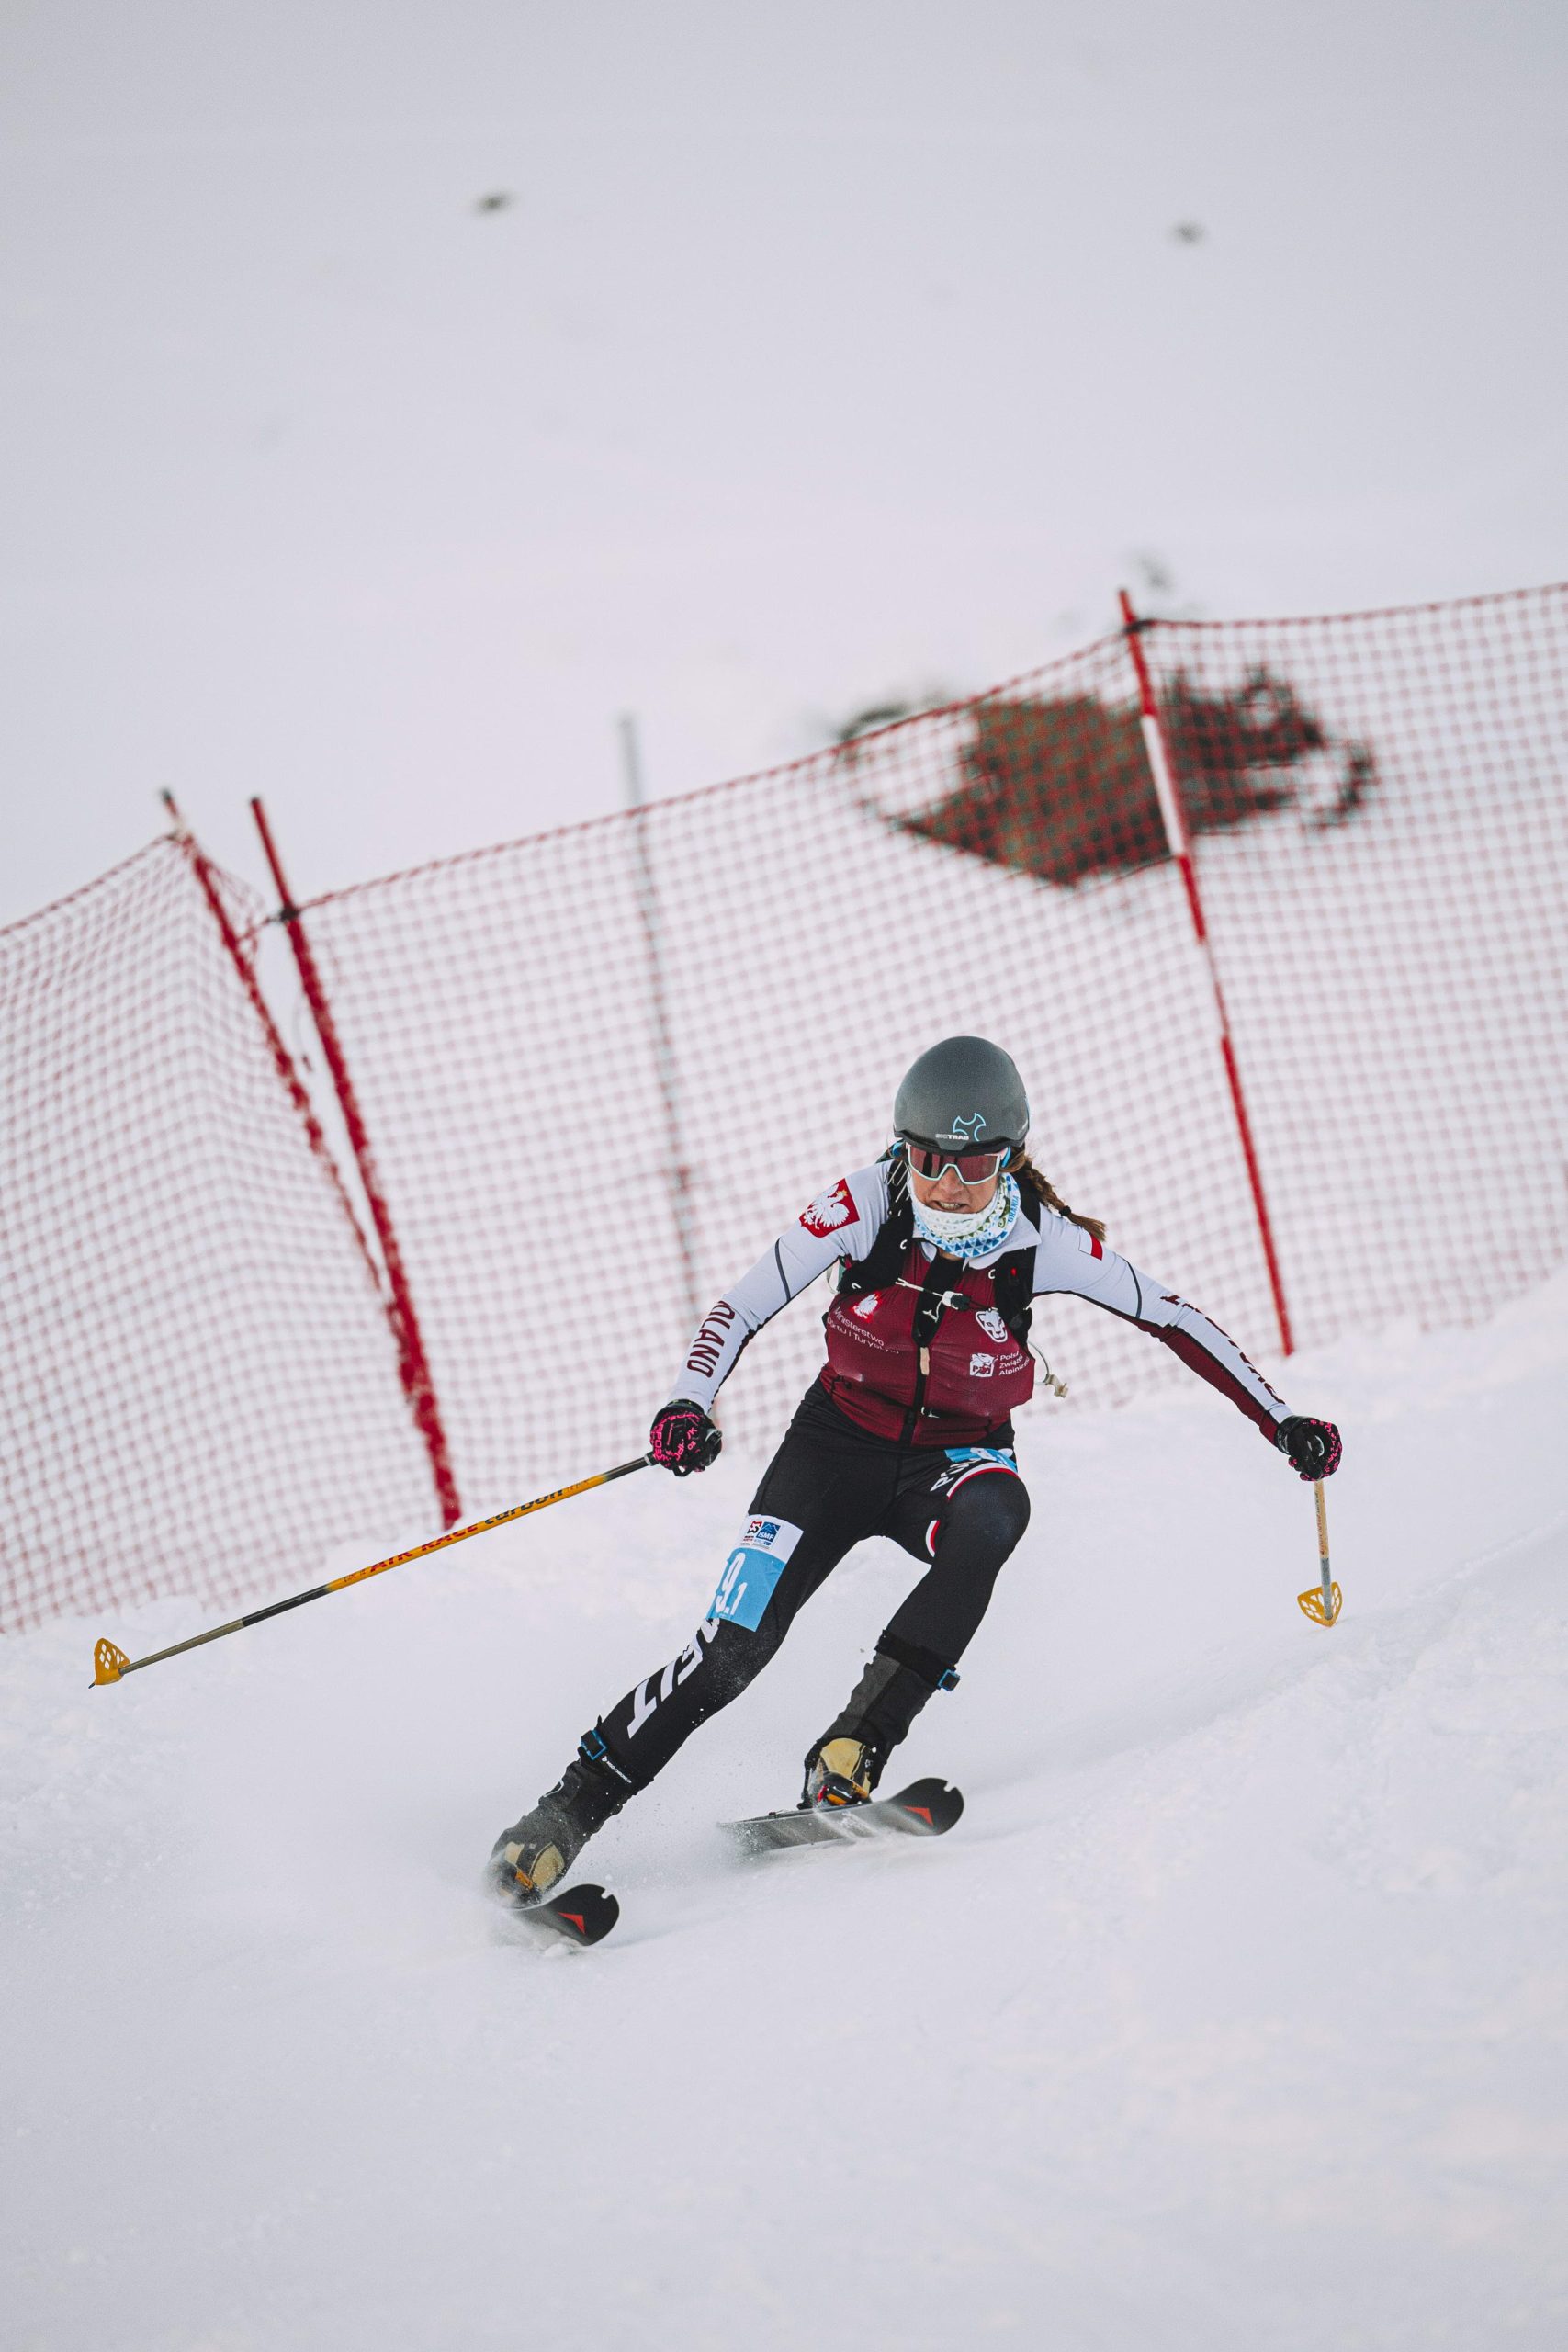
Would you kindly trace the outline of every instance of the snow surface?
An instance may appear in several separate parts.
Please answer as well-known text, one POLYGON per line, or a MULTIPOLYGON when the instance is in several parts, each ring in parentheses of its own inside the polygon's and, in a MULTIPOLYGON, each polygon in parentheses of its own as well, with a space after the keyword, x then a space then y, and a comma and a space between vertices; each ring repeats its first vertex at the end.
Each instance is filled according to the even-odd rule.
POLYGON ((960 1781, 969 1810, 942 1845, 795 1856, 748 1873, 724 1859, 715 1818, 793 1798, 799 1753, 837 1704, 911 1568, 882 1544, 845 1564, 767 1675, 589 1850, 626 1904, 623 1928, 594 1954, 514 1949, 475 1882, 493 1833, 561 1767, 582 1724, 688 1637, 747 1496, 739 1464, 680 1487, 649 1475, 101 1691, 86 1689, 94 1634, 142 1653, 206 1622, 196 1604, 170 1600, 113 1623, 58 1622, 5 1649, 5 2343, 32 2352, 314 2352, 560 2342, 681 2346, 1397 2347, 1557 2346, 1568 2339, 1567 1521, 1557 1465, 1568 1368, 1568 1274, 1475 1332, 1350 1340, 1292 1367, 1292 1398, 1342 1419, 1349 1449, 1329 1508, 1346 1614, 1325 1634, 1294 1607, 1316 1566, 1308 1496, 1216 1397, 1194 1385, 1116 1413, 1036 1423, 1025 1448, 1035 1516, 953 1696, 931 1703, 900 1760, 960 1781))

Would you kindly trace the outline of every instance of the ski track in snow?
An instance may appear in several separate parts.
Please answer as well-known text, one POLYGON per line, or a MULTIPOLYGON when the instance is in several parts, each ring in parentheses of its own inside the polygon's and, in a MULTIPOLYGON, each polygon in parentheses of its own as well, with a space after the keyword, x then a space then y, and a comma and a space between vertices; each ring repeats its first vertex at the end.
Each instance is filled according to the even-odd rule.
POLYGON ((751 1466, 728 1461, 702 1483, 635 1481, 98 1692, 86 1690, 97 1632, 141 1654, 209 1622, 188 1600, 48 1628, 0 1649, 8 2026, 0 2098, 7 2346, 38 2352, 385 2352, 555 2340, 685 2347, 1063 2346, 1066 2347, 1547 2347, 1568 2342, 1568 1518, 1558 1475, 1568 1349, 1565 1275, 1477 1331, 1350 1340, 1292 1366, 1292 1401, 1343 1419, 1348 1464, 1328 1493, 1344 1617, 1330 1634, 1306 1624, 1292 1600, 1316 1571, 1309 1500, 1239 1419, 1195 1386, 1111 1415, 1035 1421, 1024 1447, 1035 1515, 954 1695, 933 1702, 895 1769, 958 1780, 969 1810, 941 1843, 728 1863, 713 1821, 792 1797, 805 1745, 839 1703, 911 1566, 885 1544, 852 1558, 804 1616, 779 1660, 583 1857, 624 1898, 623 1927, 594 1954, 517 1950, 475 1883, 494 1831, 556 1774, 592 1713, 689 1637, 746 1500, 751 1466))

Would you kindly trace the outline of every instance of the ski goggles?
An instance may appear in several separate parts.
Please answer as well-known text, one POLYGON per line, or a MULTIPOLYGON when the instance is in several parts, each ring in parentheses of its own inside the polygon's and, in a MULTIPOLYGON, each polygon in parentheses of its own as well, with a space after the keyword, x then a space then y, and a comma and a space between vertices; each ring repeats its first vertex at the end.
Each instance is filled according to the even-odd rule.
POLYGON ((997 1176, 1010 1155, 1011 1146, 983 1151, 953 1152, 904 1138, 904 1148, 910 1170, 926 1181, 938 1181, 946 1168, 953 1167, 964 1185, 978 1185, 997 1176))

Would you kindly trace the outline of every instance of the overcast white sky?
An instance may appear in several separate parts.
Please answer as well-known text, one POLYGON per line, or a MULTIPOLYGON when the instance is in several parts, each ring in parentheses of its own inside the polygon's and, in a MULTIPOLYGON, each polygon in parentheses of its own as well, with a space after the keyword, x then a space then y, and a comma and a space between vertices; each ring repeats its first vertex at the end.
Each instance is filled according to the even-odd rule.
POLYGON ((160 829, 153 791, 165 782, 225 860, 257 876, 244 800, 266 796, 300 893, 617 804, 616 712, 637 712, 652 787, 677 789, 809 749, 854 707, 931 686, 978 687, 1104 627, 1117 583, 1154 559, 1175 581, 1166 604, 1209 614, 1314 610, 1507 587, 1568 573, 1565 179, 1568 14, 1555 0, 1273 6, 1267 0, 5 0, 0 8, 0 604, 4 921, 75 885, 160 829))

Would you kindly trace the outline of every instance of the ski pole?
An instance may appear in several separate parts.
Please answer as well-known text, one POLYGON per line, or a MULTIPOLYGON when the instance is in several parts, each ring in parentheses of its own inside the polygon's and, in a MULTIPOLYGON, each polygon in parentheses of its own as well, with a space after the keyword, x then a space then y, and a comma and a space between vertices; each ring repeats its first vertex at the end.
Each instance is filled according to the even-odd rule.
POLYGON ((135 1661, 105 1638, 96 1644, 94 1686, 116 1682, 128 1674, 218 1639, 638 1471, 651 1463, 653 1455, 648 1453, 616 1466, 443 1535, 367 1566, 243 1616, 135 1661))
POLYGON ((1315 1623, 1326 1626, 1335 1623, 1342 1606, 1342 1594, 1339 1586, 1331 1580, 1329 1549, 1324 1480, 1318 1479, 1314 1486, 1315 1504, 1321 1583, 1298 1595, 1298 1602, 1303 1612, 1315 1623))

